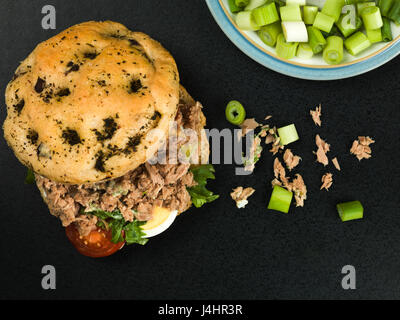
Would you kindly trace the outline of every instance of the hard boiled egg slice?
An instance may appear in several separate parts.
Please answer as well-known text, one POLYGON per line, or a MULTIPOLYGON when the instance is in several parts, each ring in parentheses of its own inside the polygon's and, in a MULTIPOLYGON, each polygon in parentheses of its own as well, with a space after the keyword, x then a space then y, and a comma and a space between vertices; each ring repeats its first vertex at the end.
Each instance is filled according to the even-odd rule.
POLYGON ((154 207, 153 212, 153 218, 145 224, 141 226, 141 228, 145 234, 144 238, 148 238, 153 237, 163 232, 171 226, 175 219, 178 213, 178 210, 171 211, 168 209, 160 207, 154 207))

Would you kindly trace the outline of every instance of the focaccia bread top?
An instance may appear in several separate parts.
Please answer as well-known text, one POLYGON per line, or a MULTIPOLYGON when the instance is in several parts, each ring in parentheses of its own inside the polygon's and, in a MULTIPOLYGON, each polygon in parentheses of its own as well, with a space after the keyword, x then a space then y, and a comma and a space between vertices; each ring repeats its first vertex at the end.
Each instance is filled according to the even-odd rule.
POLYGON ((157 151, 168 131, 169 123, 176 116, 179 100, 179 74, 173 57, 159 43, 142 33, 130 31, 122 25, 114 22, 88 22, 76 25, 37 46, 33 52, 20 64, 13 79, 8 85, 6 91, 7 117, 3 127, 5 138, 21 162, 39 174, 57 182, 78 184, 96 182, 121 176, 145 162, 157 151))

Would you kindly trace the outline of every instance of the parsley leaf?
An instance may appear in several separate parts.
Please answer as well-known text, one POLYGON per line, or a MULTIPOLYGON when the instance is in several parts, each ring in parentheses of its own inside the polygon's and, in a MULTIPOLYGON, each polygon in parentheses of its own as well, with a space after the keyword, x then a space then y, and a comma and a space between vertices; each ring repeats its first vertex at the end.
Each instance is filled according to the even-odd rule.
POLYGON ((189 187, 188 190, 189 193, 194 206, 198 208, 205 204, 213 201, 219 198, 219 195, 215 195, 212 191, 209 191, 206 187, 207 179, 216 179, 214 174, 215 170, 211 163, 206 165, 202 165, 193 167, 189 170, 193 173, 194 179, 197 183, 197 185, 193 187, 189 187))
POLYGON ((111 231, 111 242, 116 243, 125 241, 127 245, 131 244, 136 243, 143 245, 147 243, 148 239, 144 238, 145 234, 140 227, 147 222, 143 221, 139 221, 135 220, 131 222, 127 222, 123 217, 120 211, 116 210, 112 212, 109 212, 101 210, 95 210, 90 212, 85 212, 85 214, 93 215, 99 218, 97 225, 102 228, 111 231))
POLYGON ((145 234, 144 233, 140 227, 141 226, 147 222, 134 220, 134 221, 124 226, 123 229, 125 232, 125 239, 127 244, 137 243, 143 245, 147 243, 148 239, 144 238, 143 238, 145 234))

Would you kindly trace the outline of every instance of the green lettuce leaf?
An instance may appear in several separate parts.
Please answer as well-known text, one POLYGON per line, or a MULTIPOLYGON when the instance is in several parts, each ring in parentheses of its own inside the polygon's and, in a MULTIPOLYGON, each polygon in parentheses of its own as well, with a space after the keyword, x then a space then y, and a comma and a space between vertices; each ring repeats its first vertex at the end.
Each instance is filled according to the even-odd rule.
POLYGON ((188 191, 191 197, 191 199, 195 207, 199 208, 205 204, 213 201, 219 198, 219 195, 215 195, 212 191, 210 191, 206 188, 207 180, 210 179, 216 179, 214 174, 215 170, 211 164, 205 164, 207 165, 202 165, 194 167, 190 169, 193 174, 194 179, 197 183, 197 185, 193 187, 189 187, 188 191))

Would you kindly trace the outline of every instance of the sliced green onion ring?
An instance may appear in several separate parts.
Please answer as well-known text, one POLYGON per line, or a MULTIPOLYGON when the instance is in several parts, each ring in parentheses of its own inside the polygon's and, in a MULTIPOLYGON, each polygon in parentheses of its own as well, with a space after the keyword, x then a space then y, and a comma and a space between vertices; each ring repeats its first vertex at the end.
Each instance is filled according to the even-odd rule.
POLYGON ((385 17, 383 17, 382 37, 382 38, 384 42, 388 42, 393 40, 393 37, 391 29, 391 23, 389 19, 385 17))
POLYGON ((267 0, 250 0, 249 4, 245 7, 246 12, 247 11, 250 11, 267 3, 267 0))
POLYGON ((326 31, 324 32, 330 33, 331 30, 335 21, 336 20, 332 17, 325 14, 321 12, 318 12, 315 18, 313 25, 315 27, 322 31, 326 31))
POLYGON ((272 192, 268 206, 268 209, 279 211, 284 213, 288 213, 292 199, 293 195, 293 193, 277 185, 275 185, 272 192))
POLYGON ((377 28, 379 29, 371 30, 368 29, 366 30, 367 36, 371 43, 383 42, 381 41, 383 41, 381 28, 377 28))
POLYGON ((367 7, 363 9, 361 15, 366 29, 372 30, 380 28, 383 26, 383 22, 379 7, 372 6, 374 7, 367 7))
POLYGON ((282 29, 281 24, 278 20, 277 22, 261 27, 261 28, 257 33, 261 40, 266 44, 272 47, 274 47, 276 43, 278 35, 282 33, 282 29))
POLYGON ((298 43, 296 42, 286 42, 284 35, 282 33, 278 35, 276 47, 276 52, 278 56, 279 57, 283 59, 290 59, 295 57, 297 50, 298 43))
POLYGON ((258 26, 262 26, 270 24, 279 21, 279 16, 274 2, 270 3, 252 10, 253 19, 258 26))
POLYGON ((316 6, 309 6, 307 5, 303 7, 304 22, 308 25, 312 25, 314 23, 316 15, 317 15, 318 11, 318 7, 316 6))
POLYGON ((238 25, 239 29, 249 31, 254 31, 259 30, 259 26, 256 24, 252 15, 251 11, 242 11, 238 13, 236 17, 236 24, 238 25))
POLYGON ((350 202, 340 203, 336 205, 338 213, 340 217, 343 222, 363 218, 363 212, 364 210, 362 204, 358 201, 352 201, 350 202))
POLYGON ((324 14, 333 18, 335 22, 339 19, 342 9, 345 4, 345 0, 326 0, 321 12, 324 14))
POLYGON ((327 43, 326 40, 322 34, 320 30, 312 26, 308 26, 307 29, 309 40, 309 42, 308 42, 312 49, 314 54, 317 54, 321 52, 327 43))
POLYGON ((286 21, 302 21, 301 12, 300 7, 297 5, 288 5, 280 7, 280 11, 281 19, 283 22, 286 21))
POLYGON ((282 27, 286 42, 308 42, 308 35, 306 26, 303 21, 283 21, 282 23, 282 27))
POLYGON ((290 124, 290 125, 277 129, 278 134, 280 139, 280 144, 283 145, 287 145, 300 139, 299 138, 296 128, 294 124, 290 124))
POLYGON ((309 59, 313 57, 313 52, 311 46, 307 43, 300 43, 298 47, 297 53, 297 57, 301 58, 302 59, 309 59))
POLYGON ((355 56, 357 55, 371 46, 371 42, 370 41, 365 34, 359 31, 358 31, 344 41, 344 44, 347 50, 351 55, 355 56))
POLYGON ((242 124, 245 119, 246 115, 246 114, 245 110, 243 106, 239 101, 233 100, 227 104, 227 105, 225 113, 226 115, 226 119, 231 123, 235 125, 238 125, 242 124))
POLYGON ((327 44, 323 52, 323 57, 326 63, 333 65, 334 64, 339 64, 343 59, 343 40, 341 37, 335 36, 331 36, 326 39, 327 40, 327 44))

